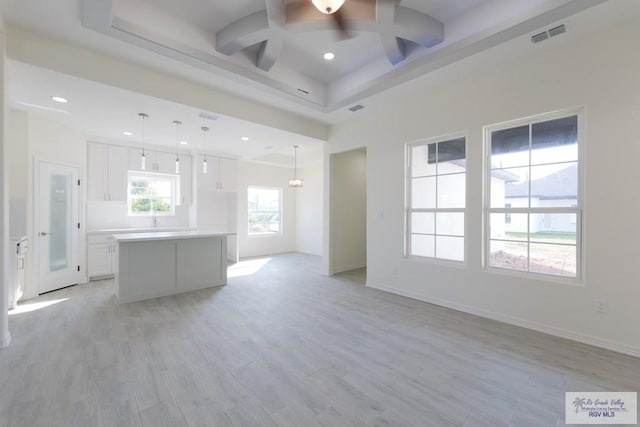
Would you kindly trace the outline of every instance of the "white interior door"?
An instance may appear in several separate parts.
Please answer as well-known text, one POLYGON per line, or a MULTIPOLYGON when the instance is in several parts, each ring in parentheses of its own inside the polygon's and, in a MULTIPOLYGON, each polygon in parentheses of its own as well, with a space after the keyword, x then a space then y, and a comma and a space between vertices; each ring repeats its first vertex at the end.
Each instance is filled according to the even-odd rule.
POLYGON ((79 168, 43 161, 37 161, 37 167, 38 178, 37 182, 35 210, 35 230, 37 246, 38 284, 38 292, 43 293, 78 283, 83 279, 79 269, 79 246, 80 240, 79 217, 79 168))

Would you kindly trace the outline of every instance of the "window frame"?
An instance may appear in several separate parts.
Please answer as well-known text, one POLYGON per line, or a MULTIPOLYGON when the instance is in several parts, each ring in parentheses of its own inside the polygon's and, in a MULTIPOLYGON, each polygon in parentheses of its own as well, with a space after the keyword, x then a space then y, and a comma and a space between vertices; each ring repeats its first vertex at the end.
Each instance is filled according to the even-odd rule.
MULTIPOLYGON (((178 175, 157 173, 142 171, 133 171, 131 170, 127 172, 127 217, 143 217, 162 216, 167 217, 176 216, 176 207, 178 207, 180 182, 178 175), (171 200, 170 205, 171 209, 168 213, 158 212, 152 210, 148 213, 132 213, 132 199, 146 199, 149 197, 133 197, 131 193, 131 183, 133 178, 135 177, 154 179, 166 181, 169 181, 171 185, 171 200)), ((165 199, 165 197, 156 197, 152 199, 165 199)))
MULTIPOLYGON (((247 188, 247 210, 246 208, 247 216, 247 236, 252 238, 255 237, 259 238, 262 237, 277 237, 283 235, 283 200, 284 192, 282 187, 261 186, 249 185, 247 188), (279 205, 278 209, 279 227, 279 232, 275 233, 259 233, 251 232, 249 219, 250 217, 250 213, 257 213, 261 212, 261 211, 251 212, 249 210, 249 189, 268 190, 277 190, 279 194, 279 205)), ((266 213, 271 211, 263 211, 262 212, 266 213)))
MULTIPOLYGON (((585 114, 584 107, 579 107, 551 112, 484 126, 483 131, 483 196, 483 269, 490 272, 525 278, 556 282, 574 285, 584 285, 585 279, 585 270, 584 231, 583 227, 585 212, 584 190, 585 186, 584 173, 585 161, 584 157, 586 141, 585 134, 585 114), (491 136, 493 132, 523 126, 529 126, 529 140, 531 145, 532 128, 535 124, 573 116, 577 116, 577 202, 570 207, 531 207, 521 208, 491 207, 491 180, 492 176, 491 153, 491 136), (576 276, 572 277, 549 273, 534 272, 503 268, 490 265, 491 228, 490 228, 491 214, 576 214, 576 276)), ((530 268, 531 244, 530 228, 531 224, 529 219, 527 229, 527 268, 530 268)), ((531 168, 531 156, 526 167, 531 168)))
POLYGON ((405 192, 404 233, 403 256, 408 259, 415 261, 458 267, 466 267, 468 262, 468 143, 468 132, 462 131, 406 142, 405 147, 405 192), (465 172, 437 174, 437 167, 436 172, 433 176, 436 180, 435 190, 436 208, 412 208, 412 179, 416 178, 412 176, 412 148, 419 146, 441 143, 457 139, 464 139, 465 153, 465 172), (445 234, 438 234, 434 227, 434 239, 439 236, 444 237, 454 237, 463 239, 463 260, 436 257, 437 245, 434 241, 434 257, 412 254, 411 240, 412 230, 412 216, 413 212, 434 212, 434 225, 436 225, 436 213, 462 213, 464 218, 463 223, 463 236, 453 236, 445 234), (463 208, 437 208, 438 194, 437 177, 464 174, 465 190, 463 208))

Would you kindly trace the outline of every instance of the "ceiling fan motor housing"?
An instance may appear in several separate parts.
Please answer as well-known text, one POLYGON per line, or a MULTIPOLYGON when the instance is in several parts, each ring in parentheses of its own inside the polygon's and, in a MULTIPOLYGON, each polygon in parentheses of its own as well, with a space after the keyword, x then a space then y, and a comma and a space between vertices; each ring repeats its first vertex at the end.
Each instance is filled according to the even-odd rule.
POLYGON ((312 4, 321 12, 325 14, 331 14, 336 12, 344 4, 345 0, 311 0, 312 4))

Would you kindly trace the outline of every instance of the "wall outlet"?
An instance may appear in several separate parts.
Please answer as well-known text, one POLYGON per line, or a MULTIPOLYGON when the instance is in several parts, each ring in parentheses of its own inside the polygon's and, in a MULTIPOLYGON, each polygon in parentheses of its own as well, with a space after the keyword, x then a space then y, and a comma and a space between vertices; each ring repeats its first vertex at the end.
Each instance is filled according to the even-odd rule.
POLYGON ((601 313, 607 313, 608 311, 608 305, 606 301, 602 300, 596 300, 595 307, 596 312, 601 313))

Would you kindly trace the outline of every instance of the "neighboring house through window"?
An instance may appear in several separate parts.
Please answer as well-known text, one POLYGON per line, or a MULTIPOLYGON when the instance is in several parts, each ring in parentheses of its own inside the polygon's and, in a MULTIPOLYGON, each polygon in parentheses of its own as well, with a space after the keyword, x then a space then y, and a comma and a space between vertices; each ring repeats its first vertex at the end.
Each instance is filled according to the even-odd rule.
POLYGON ((582 204, 579 180, 581 171, 578 126, 579 116, 575 114, 568 116, 547 116, 543 118, 487 128, 487 186, 489 190, 486 201, 487 255, 486 263, 488 267, 575 278, 580 278, 580 253, 582 204))
POLYGON ((248 235, 253 236, 280 235, 282 232, 282 188, 254 187, 248 187, 248 235))
POLYGON ((407 178, 406 241, 406 254, 410 256, 459 261, 465 261, 465 217, 466 195, 466 141, 465 137, 457 137, 434 138, 407 144, 407 163, 406 174, 407 178))

